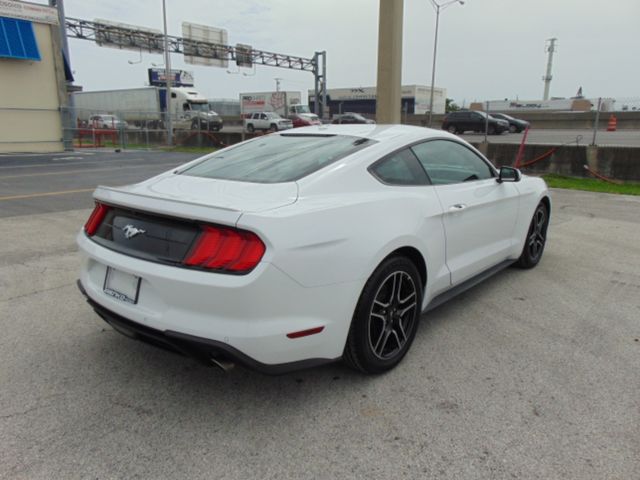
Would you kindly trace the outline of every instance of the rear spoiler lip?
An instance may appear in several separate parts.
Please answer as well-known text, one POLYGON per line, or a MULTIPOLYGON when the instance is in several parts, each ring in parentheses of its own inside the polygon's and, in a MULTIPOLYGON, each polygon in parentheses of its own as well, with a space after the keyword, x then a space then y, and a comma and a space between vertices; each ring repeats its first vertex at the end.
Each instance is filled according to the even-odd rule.
POLYGON ((128 191, 114 187, 98 186, 93 194, 94 199, 104 203, 127 208, 138 209, 146 212, 204 222, 236 226, 238 220, 243 212, 240 210, 206 205, 201 203, 191 202, 172 198, 170 199, 128 191))

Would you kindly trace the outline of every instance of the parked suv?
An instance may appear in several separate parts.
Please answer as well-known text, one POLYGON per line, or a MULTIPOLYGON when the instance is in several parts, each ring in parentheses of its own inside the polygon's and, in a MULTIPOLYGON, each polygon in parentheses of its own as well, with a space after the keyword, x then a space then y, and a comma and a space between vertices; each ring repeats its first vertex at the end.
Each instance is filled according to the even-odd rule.
POLYGON ((257 130, 269 131, 267 130, 275 131, 289 129, 293 128, 293 123, 290 119, 286 119, 274 112, 255 112, 245 119, 245 127, 248 132, 253 132, 257 130))
POLYGON ((488 134, 500 134, 509 130, 509 122, 489 116, 487 121, 487 113, 480 111, 459 111, 447 114, 444 119, 442 125, 442 129, 446 130, 452 133, 463 133, 467 131, 484 132, 486 123, 488 130, 488 134))

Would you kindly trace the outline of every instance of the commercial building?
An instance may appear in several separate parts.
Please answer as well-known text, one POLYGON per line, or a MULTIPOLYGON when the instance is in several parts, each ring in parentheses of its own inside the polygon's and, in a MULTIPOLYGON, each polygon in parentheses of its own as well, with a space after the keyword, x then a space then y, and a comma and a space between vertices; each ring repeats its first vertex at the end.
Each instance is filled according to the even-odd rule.
MULTIPOLYGON (((61 108, 67 104, 65 68, 60 39, 57 10, 46 6, 24 2, 4 0, 0 4, 0 97, 0 152, 54 152, 63 150, 63 131, 61 119, 61 108)), ((67 66, 67 78, 71 74, 67 66)))
MULTIPOLYGON (((327 103, 331 115, 347 112, 354 112, 374 117, 376 110, 376 87, 358 87, 354 88, 339 88, 327 90, 327 103)), ((402 87, 401 114, 427 114, 429 110, 431 87, 422 85, 408 85, 402 87)), ((434 95, 433 114, 445 113, 446 99, 446 89, 434 86, 434 95)), ((309 90, 309 104, 312 109, 315 99, 313 90, 309 90)))

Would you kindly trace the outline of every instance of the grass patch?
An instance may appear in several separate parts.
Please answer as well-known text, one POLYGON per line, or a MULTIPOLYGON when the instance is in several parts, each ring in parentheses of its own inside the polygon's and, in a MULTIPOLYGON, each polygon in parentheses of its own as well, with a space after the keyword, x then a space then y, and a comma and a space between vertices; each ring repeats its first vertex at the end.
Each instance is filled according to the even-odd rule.
POLYGON ((620 184, 614 184, 593 178, 579 178, 567 177, 555 174, 542 175, 549 187, 589 191, 596 192, 631 195, 640 195, 640 183, 628 182, 620 184))

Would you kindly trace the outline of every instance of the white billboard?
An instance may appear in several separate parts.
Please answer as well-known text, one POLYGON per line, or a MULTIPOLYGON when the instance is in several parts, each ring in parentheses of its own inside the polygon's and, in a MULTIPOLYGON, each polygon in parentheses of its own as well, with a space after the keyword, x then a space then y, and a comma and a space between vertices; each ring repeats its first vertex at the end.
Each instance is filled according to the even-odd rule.
POLYGON ((198 45, 189 41, 200 42, 228 46, 228 35, 226 30, 187 22, 182 23, 183 49, 184 58, 185 62, 190 64, 212 66, 224 68, 228 68, 228 53, 226 48, 220 48, 198 45))

